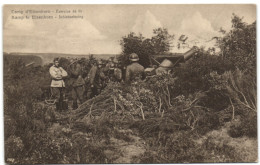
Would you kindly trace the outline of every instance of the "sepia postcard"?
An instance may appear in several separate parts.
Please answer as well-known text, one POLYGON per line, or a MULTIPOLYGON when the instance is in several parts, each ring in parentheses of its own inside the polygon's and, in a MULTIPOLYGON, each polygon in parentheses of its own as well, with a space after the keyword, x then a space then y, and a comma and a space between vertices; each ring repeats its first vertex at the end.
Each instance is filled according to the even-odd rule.
POLYGON ((132 163, 136 164, 195 163, 258 163, 256 71, 256 4, 146 4, 140 5, 128 4, 122 5, 86 4, 84 5, 3 5, 3 36, 4 146, 4 159, 6 164, 121 164, 132 163))

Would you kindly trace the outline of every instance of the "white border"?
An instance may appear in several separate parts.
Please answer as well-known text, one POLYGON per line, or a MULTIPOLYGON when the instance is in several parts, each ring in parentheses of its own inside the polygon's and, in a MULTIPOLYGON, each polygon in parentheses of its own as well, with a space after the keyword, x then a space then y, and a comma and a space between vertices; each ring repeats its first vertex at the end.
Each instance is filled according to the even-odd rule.
MULTIPOLYGON (((258 7, 259 1, 255 0, 210 0, 212 1, 206 0, 179 0, 175 1, 165 0, 152 0, 154 1, 148 0, 112 0, 108 1, 104 0, 92 0, 88 1, 76 0, 55 0, 57 1, 49 0, 39 0, 35 3, 37 1, 33 0, 25 0, 21 1, 15 0, 2 0, 0 3, 1 5, 1 9, 0 16, 2 26, 1 30, 2 38, 0 41, 1 46, 0 47, 2 53, 2 57, 0 59, 1 70, 0 83, 2 85, 0 89, 1 93, 0 98, 0 102, 2 103, 0 107, 0 140, 0 164, 5 164, 4 159, 4 141, 3 110, 3 57, 3 5, 5 4, 257 4, 258 7)), ((257 75, 257 82, 259 82, 259 75, 257 75)), ((260 155, 260 151, 258 150, 258 160, 260 155)), ((258 137, 258 148, 259 150, 259 135, 258 137)), ((257 23, 258 21, 258 17, 259 15, 257 11, 257 13, 257 23)), ((257 48, 259 48, 259 42, 257 42, 257 48)), ((257 73, 259 73, 259 67, 257 67, 257 73)), ((259 132, 259 122, 258 120, 258 134, 259 132)), ((246 164, 253 164, 251 163, 243 163, 243 165, 246 164)), ((259 29, 257 24, 257 34, 259 29)), ((224 165, 226 164, 229 165, 226 163, 220 163, 224 165)), ((259 57, 257 61, 259 65, 259 57)), ((258 104, 259 102, 259 96, 258 98, 258 104)), ((258 38, 257 36, 257 41, 259 41, 258 38)), ((234 164, 239 164, 237 163, 231 163, 234 164)), ((259 93, 259 90, 256 91, 259 93)), ((259 116, 258 119, 259 121, 259 116)))

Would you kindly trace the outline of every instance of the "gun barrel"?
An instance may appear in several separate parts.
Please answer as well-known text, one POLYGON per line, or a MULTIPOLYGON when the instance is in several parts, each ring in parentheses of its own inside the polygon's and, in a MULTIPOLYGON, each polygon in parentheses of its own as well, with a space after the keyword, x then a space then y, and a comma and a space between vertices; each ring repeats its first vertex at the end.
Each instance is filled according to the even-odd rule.
POLYGON ((184 60, 185 61, 186 61, 192 57, 198 50, 198 48, 194 46, 195 47, 193 47, 188 51, 183 54, 184 60))
POLYGON ((27 67, 34 64, 36 62, 32 61, 34 62, 31 62, 25 65, 27 67))

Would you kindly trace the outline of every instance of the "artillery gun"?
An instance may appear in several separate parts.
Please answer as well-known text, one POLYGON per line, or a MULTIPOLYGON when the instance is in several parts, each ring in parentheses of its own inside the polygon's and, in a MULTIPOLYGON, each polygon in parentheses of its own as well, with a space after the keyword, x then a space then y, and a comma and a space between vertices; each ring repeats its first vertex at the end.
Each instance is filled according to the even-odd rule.
POLYGON ((195 46, 191 48, 191 49, 184 53, 175 53, 165 54, 155 55, 151 55, 149 61, 150 59, 150 65, 153 67, 146 68, 145 71, 146 75, 149 76, 156 74, 168 73, 169 72, 175 67, 181 63, 185 63, 188 60, 194 55, 198 52, 198 47, 195 46))

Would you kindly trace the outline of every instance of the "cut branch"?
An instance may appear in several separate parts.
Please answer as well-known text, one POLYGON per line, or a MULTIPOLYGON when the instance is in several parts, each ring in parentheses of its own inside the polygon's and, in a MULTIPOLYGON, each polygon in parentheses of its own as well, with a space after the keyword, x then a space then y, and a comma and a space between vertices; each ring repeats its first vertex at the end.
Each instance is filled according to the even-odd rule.
POLYGON ((161 97, 159 97, 159 110, 158 110, 160 114, 162 105, 161 97))
POLYGON ((229 98, 232 108, 232 120, 234 120, 235 111, 234 106, 230 97, 229 98))

